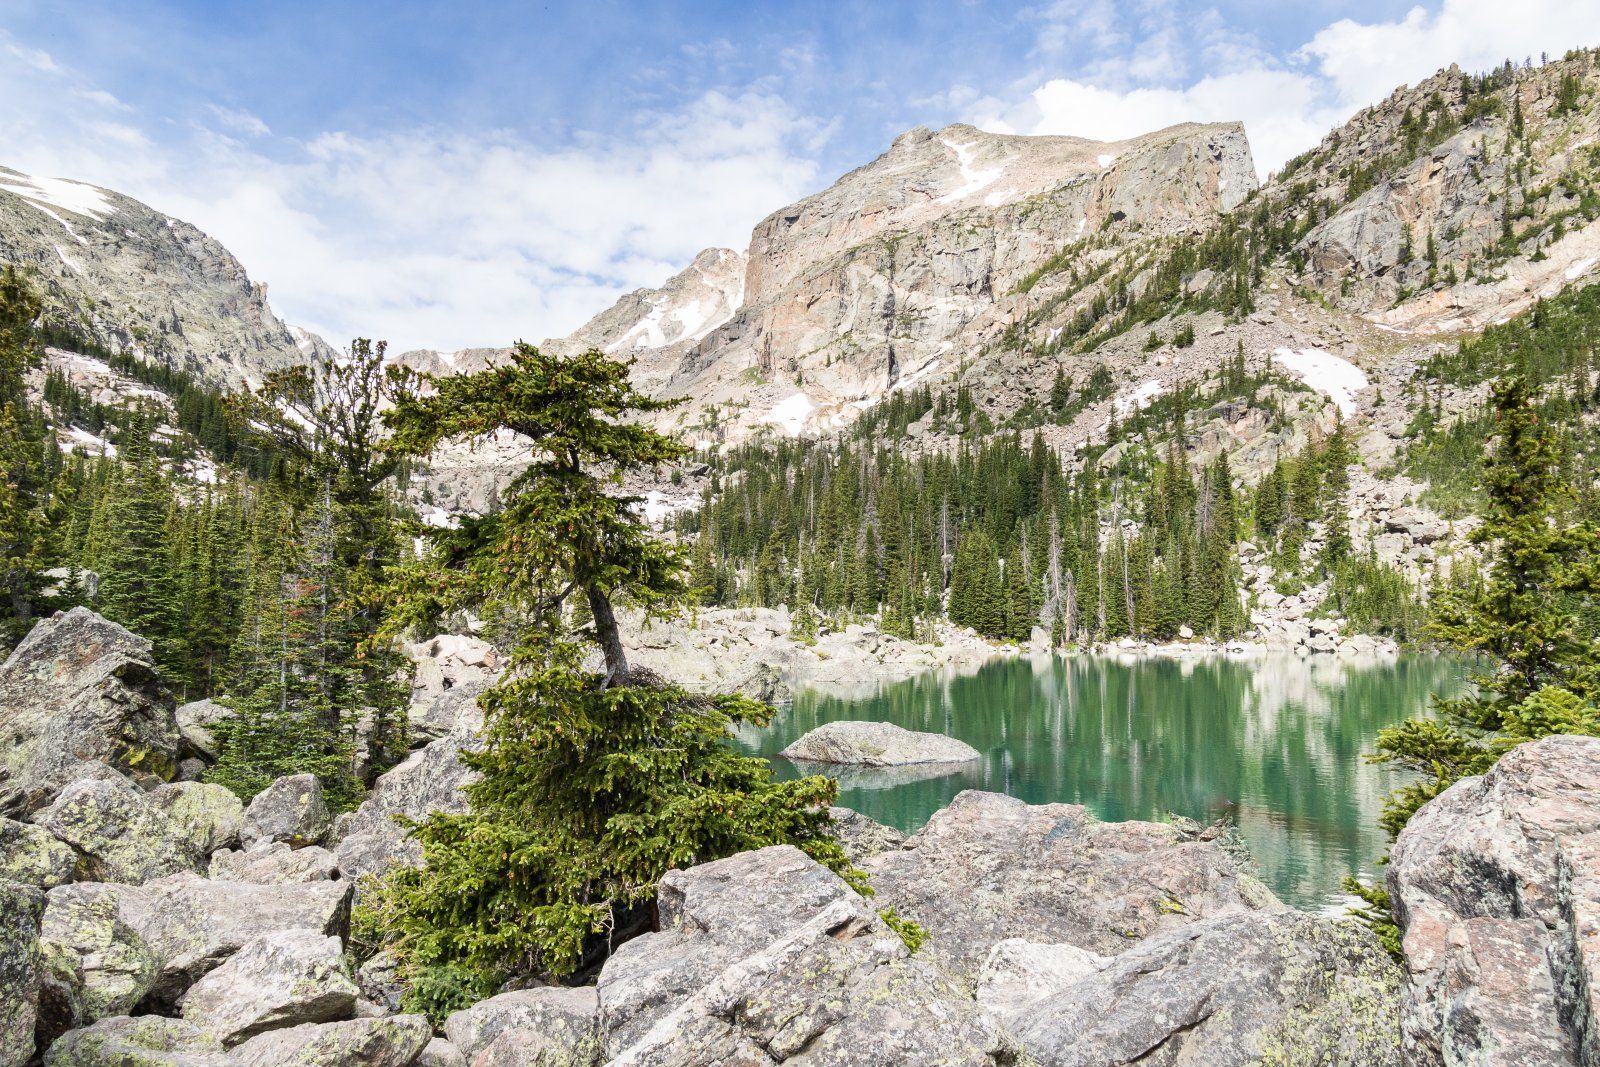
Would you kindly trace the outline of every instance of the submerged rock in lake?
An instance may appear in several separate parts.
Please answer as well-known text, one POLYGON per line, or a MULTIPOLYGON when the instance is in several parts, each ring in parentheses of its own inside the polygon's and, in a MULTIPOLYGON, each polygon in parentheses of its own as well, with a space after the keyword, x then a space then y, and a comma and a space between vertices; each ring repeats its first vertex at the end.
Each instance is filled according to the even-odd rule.
POLYGON ((885 767, 909 765, 967 763, 981 758, 981 754, 969 744, 943 734, 911 731, 889 722, 873 721, 835 721, 815 728, 787 747, 780 755, 795 761, 885 767))

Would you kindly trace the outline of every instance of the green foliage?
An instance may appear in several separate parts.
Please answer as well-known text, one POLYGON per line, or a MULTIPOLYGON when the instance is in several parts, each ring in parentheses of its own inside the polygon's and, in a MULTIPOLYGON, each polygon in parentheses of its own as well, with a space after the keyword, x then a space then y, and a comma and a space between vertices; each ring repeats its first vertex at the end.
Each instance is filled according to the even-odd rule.
POLYGON ((535 462, 508 486, 502 511, 428 534, 435 548, 420 565, 396 569, 396 625, 463 607, 500 619, 512 652, 502 680, 479 699, 487 715, 483 748, 461 757, 479 776, 468 788, 469 814, 435 815, 410 827, 423 852, 424 866, 398 871, 383 885, 377 910, 387 943, 401 954, 413 983, 409 1006, 437 1016, 494 992, 513 976, 565 977, 598 963, 613 942, 640 924, 665 871, 768 845, 788 842, 861 884, 827 827, 836 784, 822 776, 775 783, 765 761, 733 752, 727 738, 733 725, 766 722, 770 708, 740 697, 697 697, 629 668, 612 604, 618 597, 653 611, 675 610, 689 592, 684 561, 676 548, 654 539, 635 507, 639 500, 611 489, 630 471, 677 459, 685 449, 634 420, 665 405, 633 390, 627 366, 594 351, 562 358, 519 344, 505 363, 477 374, 428 381, 427 395, 407 386, 386 418, 399 448, 421 457, 449 438, 476 440, 509 430, 531 443, 535 462), (603 667, 585 669, 584 653, 595 646, 603 667))
POLYGON ((926 942, 930 934, 925 928, 913 920, 900 916, 893 907, 880 909, 878 915, 888 927, 898 935, 909 951, 913 954, 917 953, 926 942))

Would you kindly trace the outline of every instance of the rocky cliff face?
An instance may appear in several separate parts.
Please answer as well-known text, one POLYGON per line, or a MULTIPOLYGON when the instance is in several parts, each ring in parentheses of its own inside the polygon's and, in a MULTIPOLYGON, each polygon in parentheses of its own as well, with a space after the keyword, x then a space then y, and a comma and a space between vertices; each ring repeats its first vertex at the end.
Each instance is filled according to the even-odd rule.
POLYGON ((673 418, 691 438, 740 437, 764 425, 790 434, 839 426, 895 388, 952 375, 969 354, 993 342, 1034 299, 1024 281, 1051 258, 1078 258, 1086 268, 1159 236, 1200 229, 1241 203, 1256 187, 1248 143, 1239 124, 1186 125, 1112 144, 1067 137, 1001 136, 963 125, 905 132, 880 158, 844 176, 827 189, 773 213, 756 226, 746 253, 711 249, 660 289, 632 293, 573 334, 545 344, 565 349, 592 346, 637 359, 636 376, 651 392, 692 398, 673 418))
POLYGON ((327 345, 313 334, 284 325, 267 306, 266 286, 251 282, 243 267, 223 246, 191 225, 162 214, 122 194, 73 181, 31 176, 0 166, 0 265, 13 265, 29 275, 48 303, 47 320, 112 350, 152 358, 166 358, 216 384, 237 385, 263 372, 330 353, 327 345))

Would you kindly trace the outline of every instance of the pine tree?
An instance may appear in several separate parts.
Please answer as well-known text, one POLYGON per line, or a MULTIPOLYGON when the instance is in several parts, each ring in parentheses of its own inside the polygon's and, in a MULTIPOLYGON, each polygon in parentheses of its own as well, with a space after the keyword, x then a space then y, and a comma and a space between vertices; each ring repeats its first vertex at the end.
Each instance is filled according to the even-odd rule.
POLYGON ((34 618, 47 606, 42 572, 50 563, 48 486, 38 457, 45 439, 44 426, 27 401, 26 373, 40 361, 40 347, 32 329, 41 307, 36 296, 9 265, 0 272, 0 582, 4 599, 0 603, 0 650, 26 634, 34 618))
POLYGON ((445 440, 515 433, 533 449, 531 465, 509 485, 501 511, 429 533, 435 549, 424 563, 397 571, 395 626, 459 608, 513 621, 509 662, 501 680, 480 699, 487 715, 483 751, 461 757, 479 776, 467 789, 471 810, 465 815, 435 814, 413 827, 425 864, 392 874, 379 905, 390 946, 401 955, 411 982, 410 1004, 436 1015, 491 994, 512 977, 568 975, 637 925, 664 871, 779 842, 793 843, 836 870, 850 873, 843 851, 826 830, 836 785, 822 776, 775 783, 765 761, 735 753, 727 742, 733 724, 766 722, 771 708, 741 697, 696 697, 629 667, 614 604, 622 598, 648 611, 676 610, 688 593, 684 562, 676 548, 655 539, 637 511, 638 499, 610 489, 630 472, 676 460, 687 450, 636 420, 669 404, 645 398, 628 381, 629 366, 594 351, 560 358, 519 343, 503 363, 476 374, 426 380, 428 395, 407 388, 387 418, 398 449, 420 458, 445 440), (584 603, 590 621, 574 630, 570 600, 584 603), (600 668, 585 668, 585 648, 598 649, 600 668))

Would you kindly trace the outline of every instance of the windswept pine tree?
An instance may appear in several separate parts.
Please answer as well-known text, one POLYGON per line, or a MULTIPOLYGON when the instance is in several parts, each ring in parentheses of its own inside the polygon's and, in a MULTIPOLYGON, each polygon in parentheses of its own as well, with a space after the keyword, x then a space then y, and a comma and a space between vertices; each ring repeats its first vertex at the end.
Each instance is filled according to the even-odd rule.
POLYGON ((32 327, 39 313, 38 299, 11 266, 0 272, 0 588, 0 649, 8 646, 23 635, 47 603, 42 571, 54 562, 50 532, 47 452, 54 457, 39 413, 28 403, 25 375, 39 360, 40 348, 32 327))
POLYGON ((640 501, 616 487, 626 474, 679 459, 685 448, 633 420, 666 406, 637 392, 628 380, 628 366, 594 351, 563 358, 520 343, 503 363, 476 374, 427 380, 427 392, 406 390, 387 417, 397 450, 422 458, 448 439, 476 441, 507 431, 527 443, 532 463, 506 489, 501 510, 428 533, 434 549, 424 562, 400 572, 395 623, 400 626, 463 608, 500 621, 511 649, 504 675, 480 700, 487 715, 482 750, 461 755, 479 778, 466 788, 472 810, 464 815, 435 814, 412 828, 425 863, 390 876, 380 909, 388 943, 405 961, 412 1005, 437 1016, 494 992, 512 977, 565 977, 599 961, 609 946, 639 925, 665 871, 772 844, 791 842, 837 871, 849 872, 844 853, 828 832, 827 808, 837 786, 822 776, 775 783, 766 761, 737 754, 728 746, 730 725, 767 722, 771 708, 740 696, 697 697, 631 667, 623 646, 619 605, 657 612, 676 610, 690 591, 687 562, 676 548, 653 537, 639 511, 640 501))

